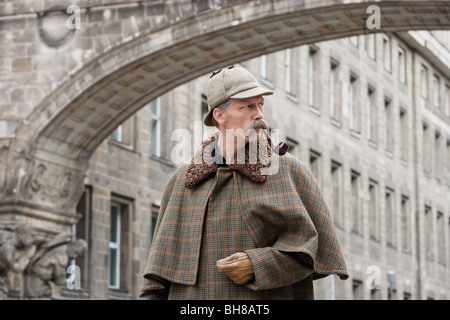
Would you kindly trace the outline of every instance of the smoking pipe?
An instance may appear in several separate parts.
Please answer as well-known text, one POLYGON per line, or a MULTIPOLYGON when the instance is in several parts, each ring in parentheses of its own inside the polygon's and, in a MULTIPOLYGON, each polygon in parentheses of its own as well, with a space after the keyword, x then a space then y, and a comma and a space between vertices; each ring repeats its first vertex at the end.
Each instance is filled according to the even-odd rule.
POLYGON ((281 156, 283 156, 287 152, 289 148, 288 144, 282 141, 276 146, 274 146, 270 138, 268 136, 268 141, 270 144, 272 150, 277 154, 281 156))

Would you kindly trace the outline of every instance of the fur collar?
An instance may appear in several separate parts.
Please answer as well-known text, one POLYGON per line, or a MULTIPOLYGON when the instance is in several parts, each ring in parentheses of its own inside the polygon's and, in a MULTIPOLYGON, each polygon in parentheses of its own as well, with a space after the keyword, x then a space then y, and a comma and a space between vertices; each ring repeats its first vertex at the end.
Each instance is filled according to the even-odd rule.
MULTIPOLYGON (((216 141, 220 132, 216 132, 203 142, 203 143, 200 149, 196 152, 189 165, 186 171, 185 188, 192 189, 211 175, 215 174, 217 172, 219 165, 217 164, 215 152, 216 141)), ((258 142, 256 151, 259 150, 260 145, 266 145, 267 151, 264 156, 264 158, 260 158, 259 152, 256 163, 250 163, 249 150, 250 148, 248 143, 245 147, 245 163, 237 164, 239 163, 227 164, 229 168, 238 172, 250 180, 257 183, 262 183, 266 181, 266 176, 261 174, 261 169, 270 165, 270 158, 272 150, 270 147, 269 143, 262 143, 258 142)))

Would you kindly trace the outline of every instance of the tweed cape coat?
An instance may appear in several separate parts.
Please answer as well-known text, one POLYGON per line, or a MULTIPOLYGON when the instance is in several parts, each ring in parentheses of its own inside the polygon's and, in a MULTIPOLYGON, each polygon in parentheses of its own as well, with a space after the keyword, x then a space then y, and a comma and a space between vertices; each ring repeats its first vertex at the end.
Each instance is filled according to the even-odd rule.
MULTIPOLYGON (((319 187, 305 164, 288 153, 283 156, 271 155, 278 158, 278 172, 273 175, 261 175, 261 168, 269 166, 271 162, 249 164, 247 148, 245 164, 230 164, 224 167, 216 164, 194 164, 194 157, 190 165, 181 165, 171 177, 164 192, 147 265, 143 277, 143 284, 138 299, 314 299, 312 281, 335 273, 343 280, 349 278, 342 252, 334 230, 332 219, 319 187), (216 261, 238 252, 245 252, 250 258, 256 278, 244 285, 237 285, 216 269, 216 261)), ((217 139, 217 133, 205 141, 196 155, 217 139)))

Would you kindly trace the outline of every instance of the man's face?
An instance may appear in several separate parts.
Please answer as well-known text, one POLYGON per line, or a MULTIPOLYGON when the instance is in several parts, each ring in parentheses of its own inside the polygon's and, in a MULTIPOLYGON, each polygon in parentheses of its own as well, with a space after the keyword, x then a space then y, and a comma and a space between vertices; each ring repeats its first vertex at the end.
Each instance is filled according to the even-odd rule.
POLYGON ((250 123, 256 120, 262 120, 264 117, 264 99, 261 95, 257 97, 242 99, 232 99, 228 109, 226 111, 218 110, 220 113, 219 115, 218 113, 219 121, 222 130, 233 129, 235 130, 240 129, 244 130, 248 127, 250 123))

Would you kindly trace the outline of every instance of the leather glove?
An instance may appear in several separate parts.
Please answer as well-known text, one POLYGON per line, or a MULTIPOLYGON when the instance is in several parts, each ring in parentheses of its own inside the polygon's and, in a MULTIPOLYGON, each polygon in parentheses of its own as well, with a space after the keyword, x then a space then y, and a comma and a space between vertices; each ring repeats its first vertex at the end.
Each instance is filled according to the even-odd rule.
POLYGON ((232 255, 217 261, 216 265, 218 270, 223 273, 231 279, 234 283, 239 284, 244 284, 249 281, 254 279, 254 271, 252 266, 251 261, 247 254, 243 252, 239 252, 232 255))

